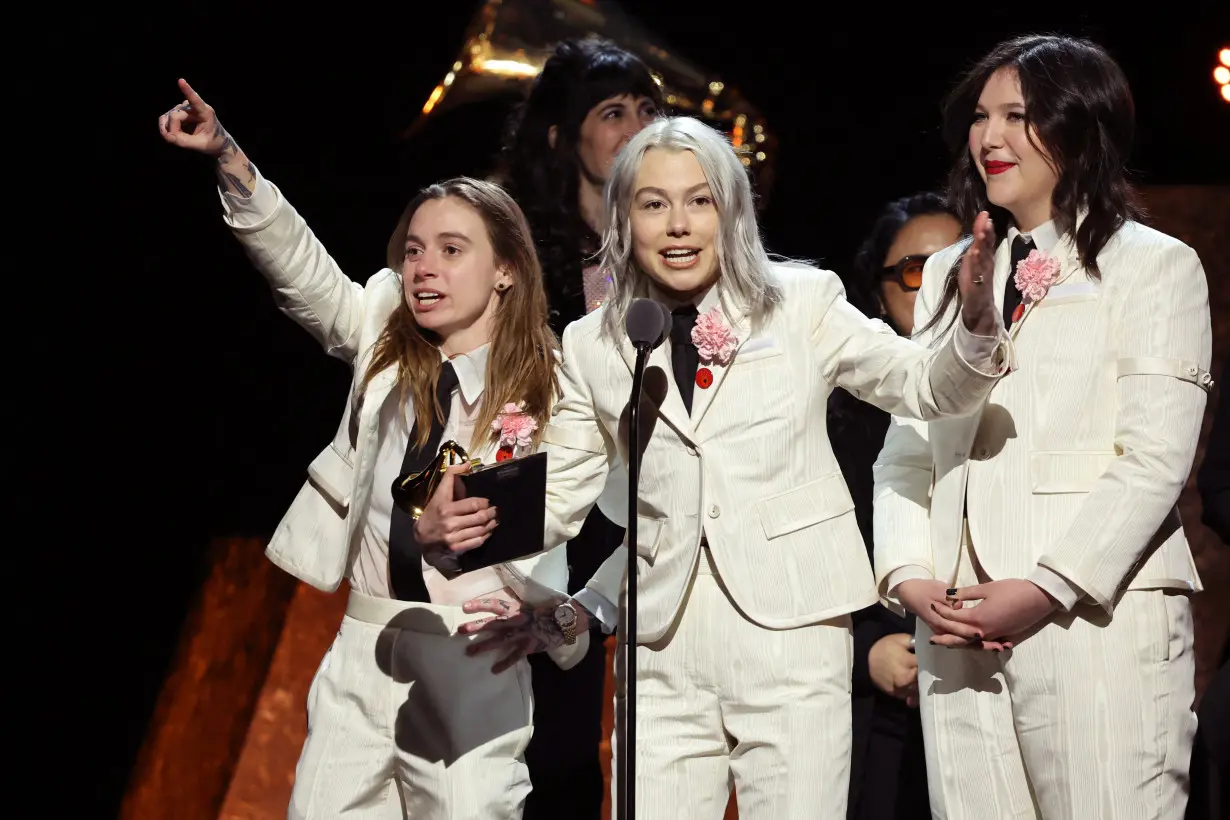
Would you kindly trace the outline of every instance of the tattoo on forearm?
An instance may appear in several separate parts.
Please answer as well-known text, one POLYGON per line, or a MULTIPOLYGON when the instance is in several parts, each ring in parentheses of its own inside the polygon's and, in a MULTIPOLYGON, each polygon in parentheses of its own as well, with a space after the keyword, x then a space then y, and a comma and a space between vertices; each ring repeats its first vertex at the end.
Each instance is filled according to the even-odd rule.
POLYGON ((214 129, 214 135, 221 138, 223 142, 222 147, 218 155, 218 162, 224 162, 239 149, 237 144, 225 129, 219 121, 215 120, 214 129))
POLYGON ((236 192, 246 197, 250 197, 252 192, 237 176, 223 169, 219 169, 219 172, 229 186, 236 192))

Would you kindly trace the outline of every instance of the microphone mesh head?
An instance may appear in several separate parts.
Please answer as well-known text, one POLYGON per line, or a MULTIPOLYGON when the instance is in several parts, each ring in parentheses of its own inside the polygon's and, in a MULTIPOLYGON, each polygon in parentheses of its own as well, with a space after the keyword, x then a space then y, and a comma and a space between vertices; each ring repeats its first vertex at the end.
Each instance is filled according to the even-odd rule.
POLYGON ((668 314, 658 303, 646 298, 640 298, 633 301, 628 310, 625 320, 625 329, 631 342, 635 345, 647 344, 655 347, 660 343, 669 327, 668 314))

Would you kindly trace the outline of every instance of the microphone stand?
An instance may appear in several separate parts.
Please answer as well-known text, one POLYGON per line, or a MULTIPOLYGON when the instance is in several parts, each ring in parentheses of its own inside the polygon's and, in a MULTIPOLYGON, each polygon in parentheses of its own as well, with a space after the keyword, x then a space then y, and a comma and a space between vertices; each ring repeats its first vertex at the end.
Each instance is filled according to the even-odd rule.
POLYGON ((626 534, 628 564, 620 604, 615 664, 616 702, 616 747, 615 752, 616 820, 629 820, 633 815, 628 807, 632 804, 635 779, 635 751, 634 747, 636 690, 635 658, 632 652, 636 647, 637 501, 641 453, 639 445, 640 403, 642 397, 644 372, 652 346, 648 344, 637 344, 628 419, 628 516, 626 534))

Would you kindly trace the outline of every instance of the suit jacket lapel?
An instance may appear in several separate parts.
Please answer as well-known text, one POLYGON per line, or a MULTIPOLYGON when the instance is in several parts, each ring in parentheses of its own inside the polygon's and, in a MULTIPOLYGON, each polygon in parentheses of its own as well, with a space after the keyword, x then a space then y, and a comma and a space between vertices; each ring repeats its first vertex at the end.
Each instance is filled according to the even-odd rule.
MULTIPOLYGON (((652 366, 660 367, 666 374, 668 385, 667 395, 658 410, 659 417, 664 420, 682 436, 690 440, 694 437, 693 428, 674 379, 671 363, 666 349, 669 341, 652 350, 648 359, 646 369, 652 366)), ((622 358, 631 373, 635 371, 636 350, 625 335, 620 341, 618 347, 622 358)), ((627 403, 628 396, 626 395, 618 401, 627 403)))

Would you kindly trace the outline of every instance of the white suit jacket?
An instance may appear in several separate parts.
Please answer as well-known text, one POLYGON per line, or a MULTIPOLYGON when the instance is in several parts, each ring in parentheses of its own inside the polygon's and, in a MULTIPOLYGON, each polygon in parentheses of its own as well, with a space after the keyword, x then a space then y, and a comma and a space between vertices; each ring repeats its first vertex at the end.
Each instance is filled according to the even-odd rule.
MULTIPOLYGON (((854 506, 828 440, 825 409, 834 384, 891 412, 928 419, 973 410, 997 380, 965 363, 950 343, 936 354, 897 336, 884 323, 868 319, 848 304, 836 274, 799 265, 774 266, 786 297, 761 326, 753 329, 747 310, 722 294, 722 311, 738 337, 738 347, 729 367, 712 365, 713 385, 695 389, 691 414, 685 412, 664 345, 652 352, 648 364, 665 370, 670 387, 642 462, 638 500, 638 641, 659 639, 675 618, 705 535, 719 570, 736 603, 748 617, 767 628, 790 628, 816 623, 876 602, 872 571, 854 516, 854 506)), ((549 455, 546 544, 572 539, 603 486, 608 462, 615 460, 618 420, 629 398, 635 354, 625 335, 615 342, 600 332, 606 307, 570 324, 563 337, 562 397, 543 436, 549 455)), ((627 562, 626 549, 617 549, 587 586, 610 602, 618 601, 627 562)), ((996 353, 1007 355, 1005 339, 996 353)))
MULTIPOLYGON (((280 310, 307 330, 330 354, 351 364, 354 376, 338 430, 331 443, 307 466, 308 478, 278 526, 266 550, 267 557, 284 570, 327 593, 336 590, 353 561, 370 500, 380 432, 380 410, 385 400, 395 400, 396 366, 384 370, 374 376, 362 394, 357 389, 387 318, 403 298, 401 275, 387 268, 373 275, 364 287, 346 277, 301 217, 275 187, 261 179, 269 188, 255 195, 271 196, 267 215, 254 225, 238 226, 230 217, 226 220, 255 265, 268 280, 280 310)), ((551 550, 495 567, 506 585, 528 603, 541 603, 566 595, 568 570, 564 550, 551 550)), ((588 633, 583 633, 574 645, 550 652, 564 669, 576 664, 588 649, 588 633)), ((488 446, 470 453, 490 463, 497 449, 494 437, 488 446)))
MULTIPOLYGON (((1206 278, 1196 253, 1178 240, 1129 221, 1098 255, 1101 282, 1082 269, 1071 237, 1062 238, 1052 254, 1061 262, 1058 281, 1012 328, 1017 369, 996 383, 983 408, 971 416, 920 423, 894 418, 875 468, 874 533, 877 581, 886 604, 900 612, 899 604, 888 597, 887 577, 900 567, 922 568, 928 576, 954 582, 965 513, 980 566, 991 579, 1025 578, 1040 565, 1057 573, 1079 593, 1110 611, 1124 589, 1168 588, 1195 591, 1201 588, 1175 504, 1191 468, 1208 391, 1211 337, 1206 278)), ((935 309, 946 273, 960 251, 960 244, 937 253, 928 261, 916 307, 916 326, 922 326, 935 309)), ((1010 246, 1006 238, 997 249, 994 286, 999 301, 1009 274, 1010 246)), ((918 339, 933 344, 932 333, 918 339)))

